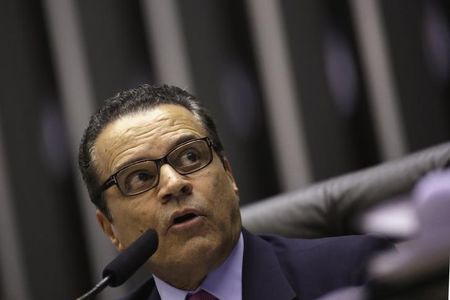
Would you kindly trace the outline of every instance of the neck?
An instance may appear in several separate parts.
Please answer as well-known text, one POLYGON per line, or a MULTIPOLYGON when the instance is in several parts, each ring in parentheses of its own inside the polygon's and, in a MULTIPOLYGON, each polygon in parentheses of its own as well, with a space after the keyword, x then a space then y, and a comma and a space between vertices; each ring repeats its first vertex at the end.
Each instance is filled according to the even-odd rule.
POLYGON ((165 268, 161 273, 153 269, 153 273, 160 279, 174 287, 183 290, 192 291, 196 289, 200 286, 207 276, 210 273, 219 267, 229 256, 236 245, 239 238, 239 233, 232 243, 226 243, 229 245, 222 250, 218 249, 214 249, 211 253, 199 253, 199 255, 195 255, 193 259, 188 262, 176 262, 174 266, 169 268, 165 268), (168 270, 172 270, 172 272, 168 272, 168 270))

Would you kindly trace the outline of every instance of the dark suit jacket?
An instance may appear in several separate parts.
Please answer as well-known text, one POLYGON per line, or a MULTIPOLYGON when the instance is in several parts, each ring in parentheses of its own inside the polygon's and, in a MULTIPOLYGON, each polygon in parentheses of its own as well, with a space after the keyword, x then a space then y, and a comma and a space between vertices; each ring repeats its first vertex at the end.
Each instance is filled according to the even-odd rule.
MULTIPOLYGON (((386 248, 390 245, 384 240, 369 236, 348 236, 317 239, 310 240, 306 239, 289 239, 276 236, 256 236, 244 230, 243 234, 244 240, 244 251, 242 281, 242 300, 271 300, 314 299, 337 288, 348 286, 363 285, 366 281, 365 265, 373 253, 386 248)), ((129 295, 121 299, 126 300, 161 300, 153 279, 150 279, 129 295)))

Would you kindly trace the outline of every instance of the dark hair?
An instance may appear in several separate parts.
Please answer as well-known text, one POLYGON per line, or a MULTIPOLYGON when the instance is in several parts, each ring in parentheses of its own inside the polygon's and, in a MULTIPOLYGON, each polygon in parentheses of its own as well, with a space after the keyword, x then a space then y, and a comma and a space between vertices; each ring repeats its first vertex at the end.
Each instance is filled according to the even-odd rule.
POLYGON ((92 116, 81 140, 79 151, 79 167, 84 181, 87 187, 90 199, 96 206, 112 222, 112 218, 107 207, 106 202, 100 191, 100 187, 99 176, 92 160, 92 151, 95 145, 96 140, 99 135, 106 126, 119 118, 129 114, 148 110, 162 104, 173 104, 182 106, 189 110, 201 123, 207 132, 208 136, 212 142, 214 149, 223 161, 223 147, 218 135, 216 127, 213 120, 207 111, 197 99, 186 91, 178 87, 165 85, 159 86, 153 86, 145 84, 133 89, 120 92, 114 96, 106 100, 96 113, 92 116))

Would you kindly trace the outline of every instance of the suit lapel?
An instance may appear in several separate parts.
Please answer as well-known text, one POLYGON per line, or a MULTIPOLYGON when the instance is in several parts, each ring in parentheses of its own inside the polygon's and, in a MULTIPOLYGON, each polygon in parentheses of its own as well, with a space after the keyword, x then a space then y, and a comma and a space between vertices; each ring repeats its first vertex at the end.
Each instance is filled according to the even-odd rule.
POLYGON ((140 286, 135 290, 127 296, 120 299, 125 300, 161 300, 160 296, 158 292, 153 278, 151 276, 150 279, 146 281, 140 286))
POLYGON ((251 300, 255 299, 264 300, 270 300, 274 299, 281 300, 289 300, 296 299, 296 294, 286 278, 275 254, 270 244, 263 240, 251 234, 243 229, 244 245, 244 253, 242 277, 242 290, 243 300, 251 300))
POLYGON ((160 296, 157 290, 156 285, 154 289, 153 289, 151 294, 149 298, 147 299, 150 300, 161 300, 160 296))
MULTIPOLYGON (((271 300, 275 299, 280 300, 289 300, 298 299, 295 292, 287 280, 279 263, 276 255, 271 245, 265 241, 251 234, 244 229, 243 231, 244 243, 244 251, 242 277, 242 300, 271 300)), ((138 293, 133 293, 129 299, 144 299, 143 295, 150 295, 145 299, 152 300, 161 300, 160 296, 154 283, 153 278, 138 290, 138 293)))

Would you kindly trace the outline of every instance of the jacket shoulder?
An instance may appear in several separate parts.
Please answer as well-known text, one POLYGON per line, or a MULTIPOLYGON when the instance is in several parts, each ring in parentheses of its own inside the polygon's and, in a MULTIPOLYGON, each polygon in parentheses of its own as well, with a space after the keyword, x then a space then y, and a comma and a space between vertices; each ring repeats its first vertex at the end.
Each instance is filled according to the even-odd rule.
POLYGON ((326 290, 331 290, 348 286, 357 286, 365 284, 368 280, 367 275, 367 264, 374 255, 381 251, 392 248, 392 243, 388 240, 380 237, 368 235, 356 235, 354 236, 346 236, 315 239, 292 239, 275 236, 262 236, 262 238, 272 246, 289 282, 296 288, 299 295, 307 296, 305 294, 318 296, 326 290))
POLYGON ((393 247, 391 241, 384 237, 372 235, 351 235, 334 237, 330 237, 314 239, 300 239, 288 238, 272 235, 262 235, 261 238, 270 243, 276 252, 279 253, 287 251, 302 252, 311 252, 318 255, 323 251, 327 252, 331 249, 343 255, 347 253, 360 253, 362 254, 367 252, 371 253, 387 249, 393 247))

